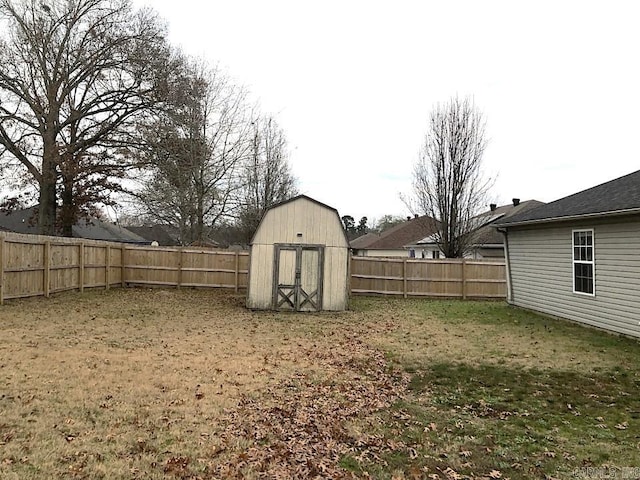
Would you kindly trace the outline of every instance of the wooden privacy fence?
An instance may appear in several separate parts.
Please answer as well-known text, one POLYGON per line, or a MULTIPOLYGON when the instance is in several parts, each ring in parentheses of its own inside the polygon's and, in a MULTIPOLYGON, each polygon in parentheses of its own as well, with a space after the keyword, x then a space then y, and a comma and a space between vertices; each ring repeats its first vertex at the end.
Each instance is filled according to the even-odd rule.
POLYGON ((352 257, 351 266, 351 294, 375 294, 413 296, 466 298, 506 298, 506 277, 505 264, 502 262, 459 259, 427 260, 400 258, 386 258, 352 257))
MULTIPOLYGON (((246 289, 248 282, 249 254, 245 252, 234 252, 187 247, 182 248, 138 246, 117 243, 68 238, 17 234, 8 232, 0 232, 0 304, 6 299, 34 296, 48 296, 52 293, 68 290, 80 290, 96 287, 109 288, 136 285, 215 288, 246 289)), ((468 260, 423 260, 403 258, 385 258, 351 257, 351 293, 460 298, 506 298, 505 263, 468 260)))
POLYGON ((222 251, 188 247, 182 248, 135 246, 125 244, 69 238, 17 234, 8 232, 0 232, 0 304, 6 299, 33 296, 47 296, 56 292, 96 287, 110 288, 115 286, 142 285, 231 288, 237 290, 246 288, 248 273, 248 253, 222 251))

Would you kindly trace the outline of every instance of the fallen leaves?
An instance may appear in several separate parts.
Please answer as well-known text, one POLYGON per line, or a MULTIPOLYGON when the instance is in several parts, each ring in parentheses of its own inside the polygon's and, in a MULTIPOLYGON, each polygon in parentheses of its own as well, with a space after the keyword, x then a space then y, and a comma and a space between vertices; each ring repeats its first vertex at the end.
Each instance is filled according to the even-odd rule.
MULTIPOLYGON (((324 370, 333 373, 327 378, 313 378, 308 374, 301 372, 265 391, 260 397, 244 396, 237 408, 228 412, 222 436, 228 444, 251 442, 243 451, 229 454, 226 464, 214 466, 216 473, 225 476, 240 476, 252 471, 271 477, 290 478, 355 478, 355 474, 340 467, 339 462, 344 455, 358 453, 359 458, 379 458, 382 451, 406 450, 411 458, 417 458, 418 452, 398 440, 385 440, 374 435, 350 435, 347 426, 349 422, 388 407, 404 392, 407 380, 404 376, 390 370, 383 353, 371 348, 355 336, 351 336, 339 349, 329 351, 315 346, 306 349, 305 355, 322 364, 324 370)), ((405 412, 397 411, 397 419, 410 418, 405 412)))

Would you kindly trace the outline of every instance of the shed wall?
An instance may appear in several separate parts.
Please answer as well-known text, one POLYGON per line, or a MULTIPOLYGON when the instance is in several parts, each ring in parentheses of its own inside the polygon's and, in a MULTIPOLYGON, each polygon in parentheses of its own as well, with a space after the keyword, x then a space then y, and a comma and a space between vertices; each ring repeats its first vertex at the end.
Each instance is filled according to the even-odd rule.
POLYGON ((269 210, 263 219, 253 240, 251 251, 251 260, 247 301, 247 307, 257 309, 270 309, 272 300, 274 258, 275 244, 305 244, 324 245, 324 257, 322 310, 345 310, 348 304, 348 246, 340 220, 335 211, 322 206, 305 198, 301 198, 269 210), (297 233, 302 233, 302 237, 298 237, 297 233))
POLYGON ((634 218, 615 222, 599 221, 567 223, 561 226, 528 228, 510 228, 508 233, 510 266, 512 286, 512 304, 616 332, 640 337, 640 219, 634 218), (594 229, 595 297, 573 293, 572 229, 594 229))

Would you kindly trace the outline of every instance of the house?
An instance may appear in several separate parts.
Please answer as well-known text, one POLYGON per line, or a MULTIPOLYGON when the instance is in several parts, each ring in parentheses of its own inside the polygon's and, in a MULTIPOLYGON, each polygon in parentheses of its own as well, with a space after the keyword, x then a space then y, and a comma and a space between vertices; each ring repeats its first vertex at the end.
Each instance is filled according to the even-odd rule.
POLYGON ((414 246, 416 242, 432 234, 437 227, 437 221, 428 216, 422 216, 414 215, 414 217, 407 217, 407 220, 386 230, 379 234, 373 233, 366 234, 351 241, 350 245, 353 255, 358 256, 389 257, 416 257, 416 250, 414 246))
POLYGON ((349 244, 339 215, 335 209, 304 195, 300 195, 270 207, 263 216, 251 242, 250 269, 247 299, 247 307, 253 309, 292 310, 298 311, 345 310, 348 304, 348 248, 349 244))
POLYGON ((496 226, 505 238, 508 290, 507 301, 511 304, 619 333, 640 337, 640 170, 627 175, 497 222, 496 226))
MULTIPOLYGON (((90 218, 86 219, 82 218, 72 227, 72 233, 74 238, 79 238, 136 244, 149 244, 150 242, 125 228, 113 223, 103 221, 96 218, 90 218)), ((0 228, 9 231, 26 234, 39 234, 37 223, 37 207, 31 207, 26 209, 16 210, 6 213, 0 213, 0 228)))
MULTIPOLYGON (((138 226, 127 226, 126 228, 145 239, 149 244, 160 246, 181 246, 180 233, 179 228, 172 225, 162 224, 138 226)), ((188 246, 213 249, 220 248, 220 244, 209 237, 205 236, 204 240, 191 242, 188 246)))
POLYGON ((146 226, 127 226, 126 229, 147 240, 150 244, 156 241, 159 246, 180 246, 180 236, 177 228, 170 225, 150 225, 146 226))
MULTIPOLYGON (((493 226, 494 222, 501 221, 544 204, 540 201, 534 200, 521 201, 517 198, 513 198, 512 203, 501 206, 491 203, 489 211, 482 213, 472 219, 475 226, 470 247, 464 258, 479 259, 504 259, 504 248, 503 237, 493 226)), ((445 258, 437 244, 435 235, 431 235, 410 246, 423 258, 445 258)))

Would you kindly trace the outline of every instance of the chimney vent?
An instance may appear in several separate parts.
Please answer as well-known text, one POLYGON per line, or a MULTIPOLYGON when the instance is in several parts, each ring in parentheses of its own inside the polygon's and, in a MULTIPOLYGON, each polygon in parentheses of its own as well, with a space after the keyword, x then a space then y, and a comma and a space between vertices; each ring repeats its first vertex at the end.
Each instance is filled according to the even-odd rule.
POLYGON ((406 217, 408 222, 410 219, 411 221, 411 217, 409 216, 406 217))
POLYGON ((490 211, 492 211, 492 212, 496 210, 497 206, 497 204, 493 203, 491 204, 490 205, 490 211))
POLYGON ((520 203, 520 199, 518 198, 514 198, 512 199, 513 203, 514 208, 515 207, 519 205, 520 203))
POLYGON ((414 218, 416 219, 420 216, 418 214, 414 214, 414 218))

